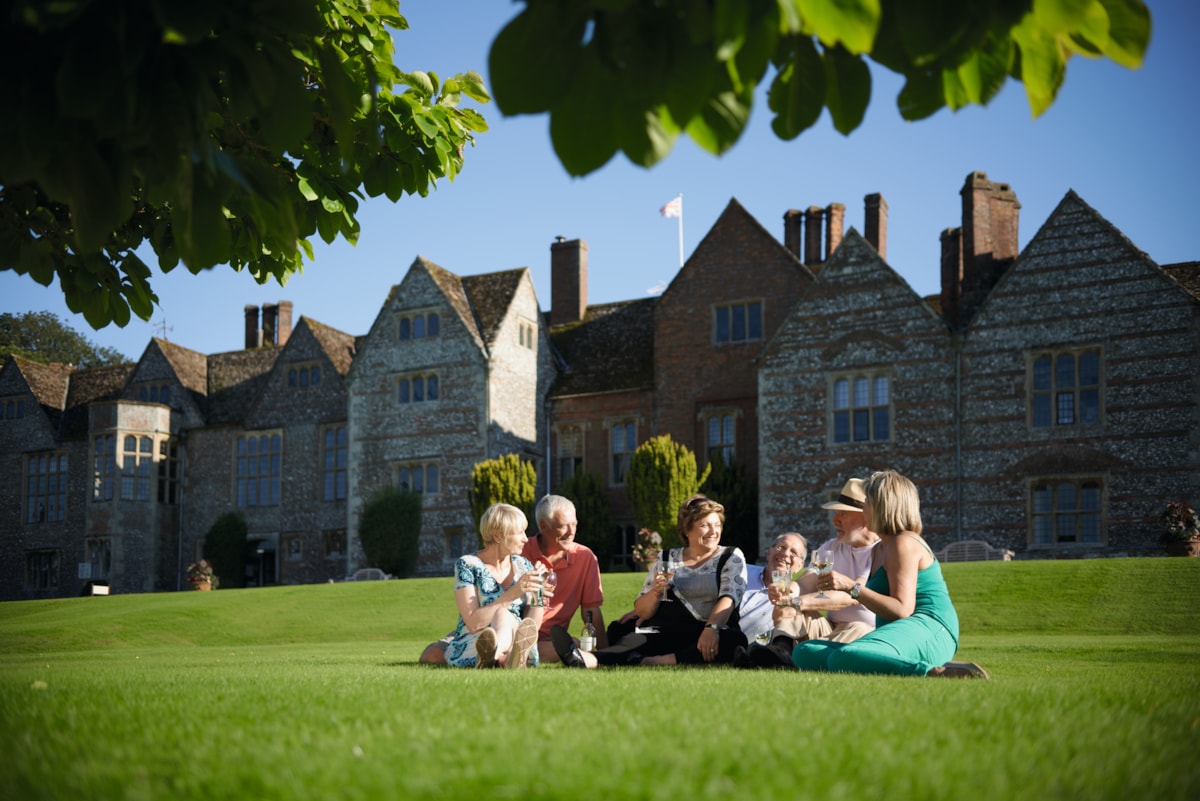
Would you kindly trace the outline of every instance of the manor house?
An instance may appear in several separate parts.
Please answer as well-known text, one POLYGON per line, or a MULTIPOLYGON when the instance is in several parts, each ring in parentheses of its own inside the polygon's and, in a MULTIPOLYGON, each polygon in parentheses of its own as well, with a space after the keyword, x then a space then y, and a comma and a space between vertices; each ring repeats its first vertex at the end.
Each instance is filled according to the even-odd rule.
POLYGON ((77 595, 92 581, 122 593, 180 589, 182 568, 202 554, 205 535, 222 513, 241 512, 251 533, 245 578, 250 585, 338 581, 366 563, 355 530, 364 502, 382 486, 403 486, 425 495, 419 574, 441 575, 476 542, 466 490, 476 462, 511 452, 536 465, 540 492, 554 491, 577 471, 593 471, 606 487, 617 527, 614 563, 626 559, 637 525, 623 486, 631 454, 647 438, 666 433, 695 452, 700 463, 738 464, 758 489, 758 544, 787 529, 818 538, 831 532, 820 506, 849 478, 890 466, 914 478, 921 492, 926 534, 935 549, 957 539, 984 539, 1023 558, 1118 556, 1158 552, 1158 515, 1169 499, 1200 502, 1200 263, 1158 265, 1071 190, 1019 253, 1019 203, 1013 188, 973 172, 962 187, 962 223, 941 232, 941 293, 920 298, 887 262, 887 202, 878 194, 865 198, 863 231, 846 227, 843 204, 787 211, 778 240, 733 199, 661 296, 617 303, 587 303, 587 243, 560 238, 550 245, 551 308, 541 310, 528 268, 462 277, 419 256, 389 294, 367 332, 337 332, 284 303, 244 309, 244 350, 207 355, 155 337, 134 364, 85 370, 9 357, 0 370, 0 600, 77 595))

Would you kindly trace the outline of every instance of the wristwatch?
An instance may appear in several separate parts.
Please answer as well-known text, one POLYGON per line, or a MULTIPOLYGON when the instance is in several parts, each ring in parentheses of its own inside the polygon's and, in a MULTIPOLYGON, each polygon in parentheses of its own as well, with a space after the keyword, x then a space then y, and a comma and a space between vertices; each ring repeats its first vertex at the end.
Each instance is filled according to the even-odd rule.
POLYGON ((719 631, 722 627, 716 624, 709 623, 704 627, 711 629, 715 631, 719 631))
POLYGON ((853 587, 849 593, 851 598, 857 600, 863 587, 862 582, 856 582, 853 587))

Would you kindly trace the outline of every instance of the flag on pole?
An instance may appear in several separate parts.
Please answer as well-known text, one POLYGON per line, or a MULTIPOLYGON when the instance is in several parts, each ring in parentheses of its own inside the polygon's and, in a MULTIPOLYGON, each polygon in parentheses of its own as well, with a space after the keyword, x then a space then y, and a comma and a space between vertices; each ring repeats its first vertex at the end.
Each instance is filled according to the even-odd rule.
POLYGON ((660 213, 663 217, 670 218, 682 218, 682 195, 679 195, 660 208, 660 213))

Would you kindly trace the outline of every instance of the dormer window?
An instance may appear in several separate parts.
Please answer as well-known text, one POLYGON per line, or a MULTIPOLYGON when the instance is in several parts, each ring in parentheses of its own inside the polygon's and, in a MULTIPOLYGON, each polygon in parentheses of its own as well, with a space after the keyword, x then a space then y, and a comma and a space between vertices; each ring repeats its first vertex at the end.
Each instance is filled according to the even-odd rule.
POLYGON ((440 332, 440 318, 437 312, 425 312, 397 317, 397 336, 400 341, 438 337, 440 332))

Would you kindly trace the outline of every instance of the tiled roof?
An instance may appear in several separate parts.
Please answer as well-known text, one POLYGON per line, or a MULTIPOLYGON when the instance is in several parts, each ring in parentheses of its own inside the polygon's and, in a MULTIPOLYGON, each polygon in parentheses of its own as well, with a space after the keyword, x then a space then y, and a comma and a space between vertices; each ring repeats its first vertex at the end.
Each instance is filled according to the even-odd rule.
POLYGON ((494 344, 497 333, 513 301, 516 292, 522 279, 528 272, 527 267, 500 272, 463 277, 461 280, 467 299, 475 313, 483 340, 489 348, 494 344))
POLYGON ((1200 262, 1192 261, 1161 266, 1161 269, 1169 276, 1183 287, 1193 297, 1200 299, 1200 262))
POLYGON ((484 339, 479 324, 468 300, 464 286, 460 277, 422 257, 418 257, 413 267, 423 267, 439 287, 479 345, 484 346, 484 339))
POLYGON ((42 406, 58 410, 64 409, 67 398, 69 380, 74 368, 70 366, 56 363, 45 364, 14 355, 12 359, 21 372, 31 391, 42 406))
POLYGON ((555 327, 550 334, 552 342, 565 365, 551 390, 552 397, 647 388, 653 387, 654 376, 653 357, 654 350, 653 313, 658 298, 651 298, 590 306, 583 320, 577 323, 555 327))
POLYGON ((356 350, 356 341, 355 337, 314 320, 306 316, 301 318, 301 322, 307 325, 315 338, 327 355, 334 367, 341 376, 345 377, 351 366, 356 350))
POLYGON ((260 389, 280 352, 279 348, 270 347, 217 354, 208 357, 208 406, 207 423, 212 424, 223 424, 236 423, 242 420, 258 395, 260 389))
POLYGON ((174 371, 182 386, 196 395, 203 396, 207 394, 207 376, 208 364, 206 355, 159 338, 152 338, 153 342, 160 350, 174 371))
POLYGON ((78 370, 71 375, 65 415, 61 428, 61 436, 65 439, 74 439, 86 436, 88 429, 88 406, 92 403, 117 399, 138 366, 132 362, 119 365, 78 370))

